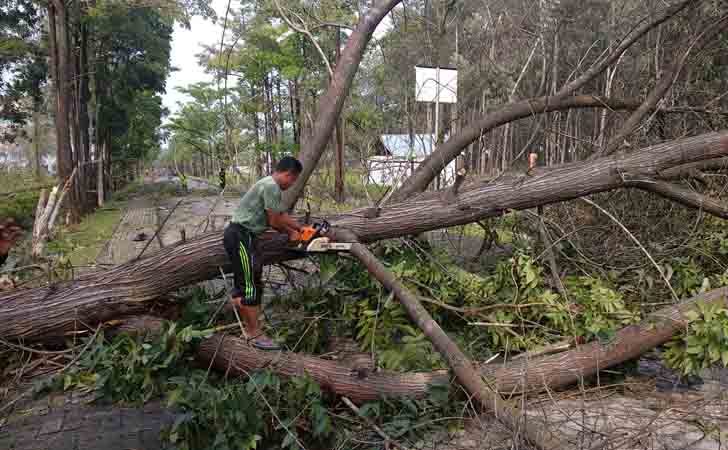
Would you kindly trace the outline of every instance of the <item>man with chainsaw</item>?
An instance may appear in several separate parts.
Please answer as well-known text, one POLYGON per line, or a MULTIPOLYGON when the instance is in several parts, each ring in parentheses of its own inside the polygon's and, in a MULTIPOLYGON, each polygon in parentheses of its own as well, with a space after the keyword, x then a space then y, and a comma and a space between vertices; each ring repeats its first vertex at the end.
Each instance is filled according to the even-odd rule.
POLYGON ((257 237, 269 227, 289 235, 289 241, 300 241, 300 232, 305 228, 287 213, 282 203, 282 192, 294 184, 302 170, 302 164, 297 159, 288 156, 281 159, 276 166, 273 174, 260 180, 251 187, 242 198, 233 215, 231 222, 226 228, 224 234, 224 246, 233 266, 234 280, 231 303, 239 312, 249 338, 252 345, 262 350, 276 350, 280 347, 262 332, 258 319, 262 295, 262 267, 255 252, 255 244, 257 237))

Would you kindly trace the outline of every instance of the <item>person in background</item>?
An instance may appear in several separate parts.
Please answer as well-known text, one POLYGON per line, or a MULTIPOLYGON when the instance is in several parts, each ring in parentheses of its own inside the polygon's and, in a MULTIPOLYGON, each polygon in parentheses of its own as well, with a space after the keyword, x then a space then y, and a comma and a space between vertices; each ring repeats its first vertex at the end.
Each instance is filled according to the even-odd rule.
POLYGON ((277 344, 263 333, 258 320, 262 295, 262 285, 261 280, 262 268, 257 258, 255 244, 259 235, 269 228, 288 234, 291 241, 298 241, 302 225, 287 214, 282 202, 282 192, 294 184, 303 168, 301 162, 292 157, 284 157, 278 162, 272 175, 261 179, 247 191, 234 212, 231 222, 224 231, 224 245, 233 268, 234 284, 231 296, 232 306, 238 309, 249 338, 253 346, 265 350, 276 350, 280 348, 277 344))

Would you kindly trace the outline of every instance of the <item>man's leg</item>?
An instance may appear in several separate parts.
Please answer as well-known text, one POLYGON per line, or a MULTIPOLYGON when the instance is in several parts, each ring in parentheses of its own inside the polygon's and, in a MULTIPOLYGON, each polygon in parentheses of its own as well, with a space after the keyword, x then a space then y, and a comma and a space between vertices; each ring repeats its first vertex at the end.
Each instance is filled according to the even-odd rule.
POLYGON ((253 290, 253 298, 248 302, 242 301, 240 311, 247 329, 253 338, 264 333, 260 326, 259 317, 261 308, 262 290, 262 272, 261 268, 257 262, 255 257, 254 250, 248 249, 250 257, 250 264, 253 274, 252 280, 253 290))
POLYGON ((244 285, 244 274, 243 261, 241 261, 239 248, 241 240, 241 234, 240 227, 230 223, 225 229, 224 234, 224 246, 229 259, 232 265, 233 277, 233 288, 231 294, 232 302, 232 306, 237 309, 241 308, 244 285))
POLYGON ((243 263, 245 277, 244 280, 245 285, 240 310, 245 322, 246 328, 253 339, 252 345, 258 348, 266 350, 276 350, 281 347, 264 334, 259 322, 260 307, 262 298, 262 269, 257 263, 257 258, 255 252, 255 245, 253 235, 243 236, 240 247, 241 257, 243 263))

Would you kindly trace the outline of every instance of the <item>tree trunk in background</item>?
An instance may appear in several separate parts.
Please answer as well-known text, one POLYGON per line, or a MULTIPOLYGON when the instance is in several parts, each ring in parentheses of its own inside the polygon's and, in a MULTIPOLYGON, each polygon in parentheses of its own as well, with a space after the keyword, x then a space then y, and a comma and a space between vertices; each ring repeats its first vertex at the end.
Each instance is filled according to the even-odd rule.
POLYGON ((55 123, 57 142, 57 163, 59 180, 63 180, 70 176, 72 169, 72 164, 68 123, 68 93, 69 89, 68 78, 68 58, 66 28, 66 12, 64 3, 60 0, 54 0, 49 7, 49 36, 51 52, 51 72, 54 76, 55 86, 55 101, 56 111, 55 123))
POLYGON ((301 102, 297 80, 289 83, 289 88, 291 91, 291 107, 292 123, 294 138, 294 144, 300 148, 301 140, 302 121, 301 112, 301 102))
POLYGON ((92 166, 85 163, 91 162, 90 147, 90 140, 89 127, 90 125, 88 105, 90 100, 89 79, 89 75, 90 69, 88 63, 88 25, 82 22, 81 11, 81 6, 79 6, 78 19, 79 32, 78 81, 79 89, 78 132, 80 136, 79 161, 79 178, 76 184, 79 189, 79 199, 84 213, 90 212, 93 208, 93 203, 89 195, 89 191, 93 189, 91 182, 93 178, 91 175, 92 166))
POLYGON ((36 101, 34 102, 33 117, 33 129, 32 148, 33 168, 35 179, 41 179, 41 159, 40 152, 41 154, 40 112, 41 105, 36 101))
MULTIPOLYGON (((255 138, 255 175, 257 179, 263 178, 263 166, 261 146, 260 131, 260 121, 257 110, 252 113, 253 119, 255 138)), ((255 99, 257 95, 255 85, 251 85, 251 97, 255 99)))
POLYGON ((401 0, 387 0, 375 3, 360 20, 355 29, 351 34, 334 74, 332 81, 318 103, 317 116, 312 136, 306 139, 299 157, 303 164, 303 171, 295 184, 284 192, 283 197, 284 204, 288 209, 292 209, 304 190, 305 186, 317 165, 329 141, 340 114, 367 45, 378 24, 401 0))
POLYGON ((104 153, 103 149, 99 149, 99 145, 97 142, 96 149, 97 152, 96 157, 97 161, 96 165, 97 173, 97 181, 96 185, 97 195, 97 207, 103 207, 105 198, 104 197, 104 153))

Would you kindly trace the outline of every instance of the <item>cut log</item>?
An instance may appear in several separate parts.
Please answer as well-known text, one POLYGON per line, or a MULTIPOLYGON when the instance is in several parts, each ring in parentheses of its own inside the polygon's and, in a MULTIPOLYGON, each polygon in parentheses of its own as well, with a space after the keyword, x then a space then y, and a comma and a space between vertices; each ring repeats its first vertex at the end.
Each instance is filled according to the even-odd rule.
MULTIPOLYGON (((349 398, 358 403, 377 400, 383 397, 400 398, 423 398, 427 396, 432 386, 449 386, 450 377, 447 371, 398 373, 383 371, 372 373, 365 373, 353 367, 339 362, 296 353, 261 351, 247 344, 244 339, 222 334, 216 334, 201 343, 196 354, 198 361, 206 367, 212 363, 212 367, 222 372, 245 377, 253 370, 267 368, 284 377, 300 376, 308 374, 324 389, 349 398)), ((162 320, 154 317, 146 316, 140 316, 127 319, 116 327, 118 332, 138 333, 143 332, 155 333, 161 330, 162 320)))
POLYGON ((483 366, 482 371, 491 384, 500 392, 506 394, 515 393, 536 392, 568 386, 585 377, 593 376, 599 371, 630 360, 666 342, 679 332, 685 330, 687 325, 685 313, 696 308, 697 302, 727 304, 728 288, 720 288, 699 295, 675 305, 662 309, 650 314, 638 324, 626 327, 618 331, 610 341, 603 344, 597 341, 584 345, 579 345, 572 350, 536 359, 520 359, 503 366, 483 366))
MULTIPOLYGON (((707 134, 654 146, 625 156, 615 155, 588 162, 573 163, 537 170, 514 179, 463 185, 459 191, 457 204, 443 205, 440 192, 422 194, 408 201, 382 208, 376 218, 363 217, 357 210, 329 218, 333 226, 350 230, 364 243, 474 222, 486 218, 500 215, 509 210, 527 209, 622 187, 630 187, 631 180, 648 179, 670 168, 694 162, 728 155, 728 132, 707 134)), ((76 280, 48 287, 16 291, 0 295, 0 338, 11 340, 40 340, 50 336, 55 336, 127 314, 137 313, 144 310, 144 302, 185 286, 217 276, 220 267, 227 268, 227 257, 222 244, 222 233, 216 232, 159 251, 141 260, 124 264, 103 272, 92 273, 76 280)), ((259 251, 261 263, 267 264, 300 257, 301 254, 286 249, 284 235, 260 242, 259 251)))

